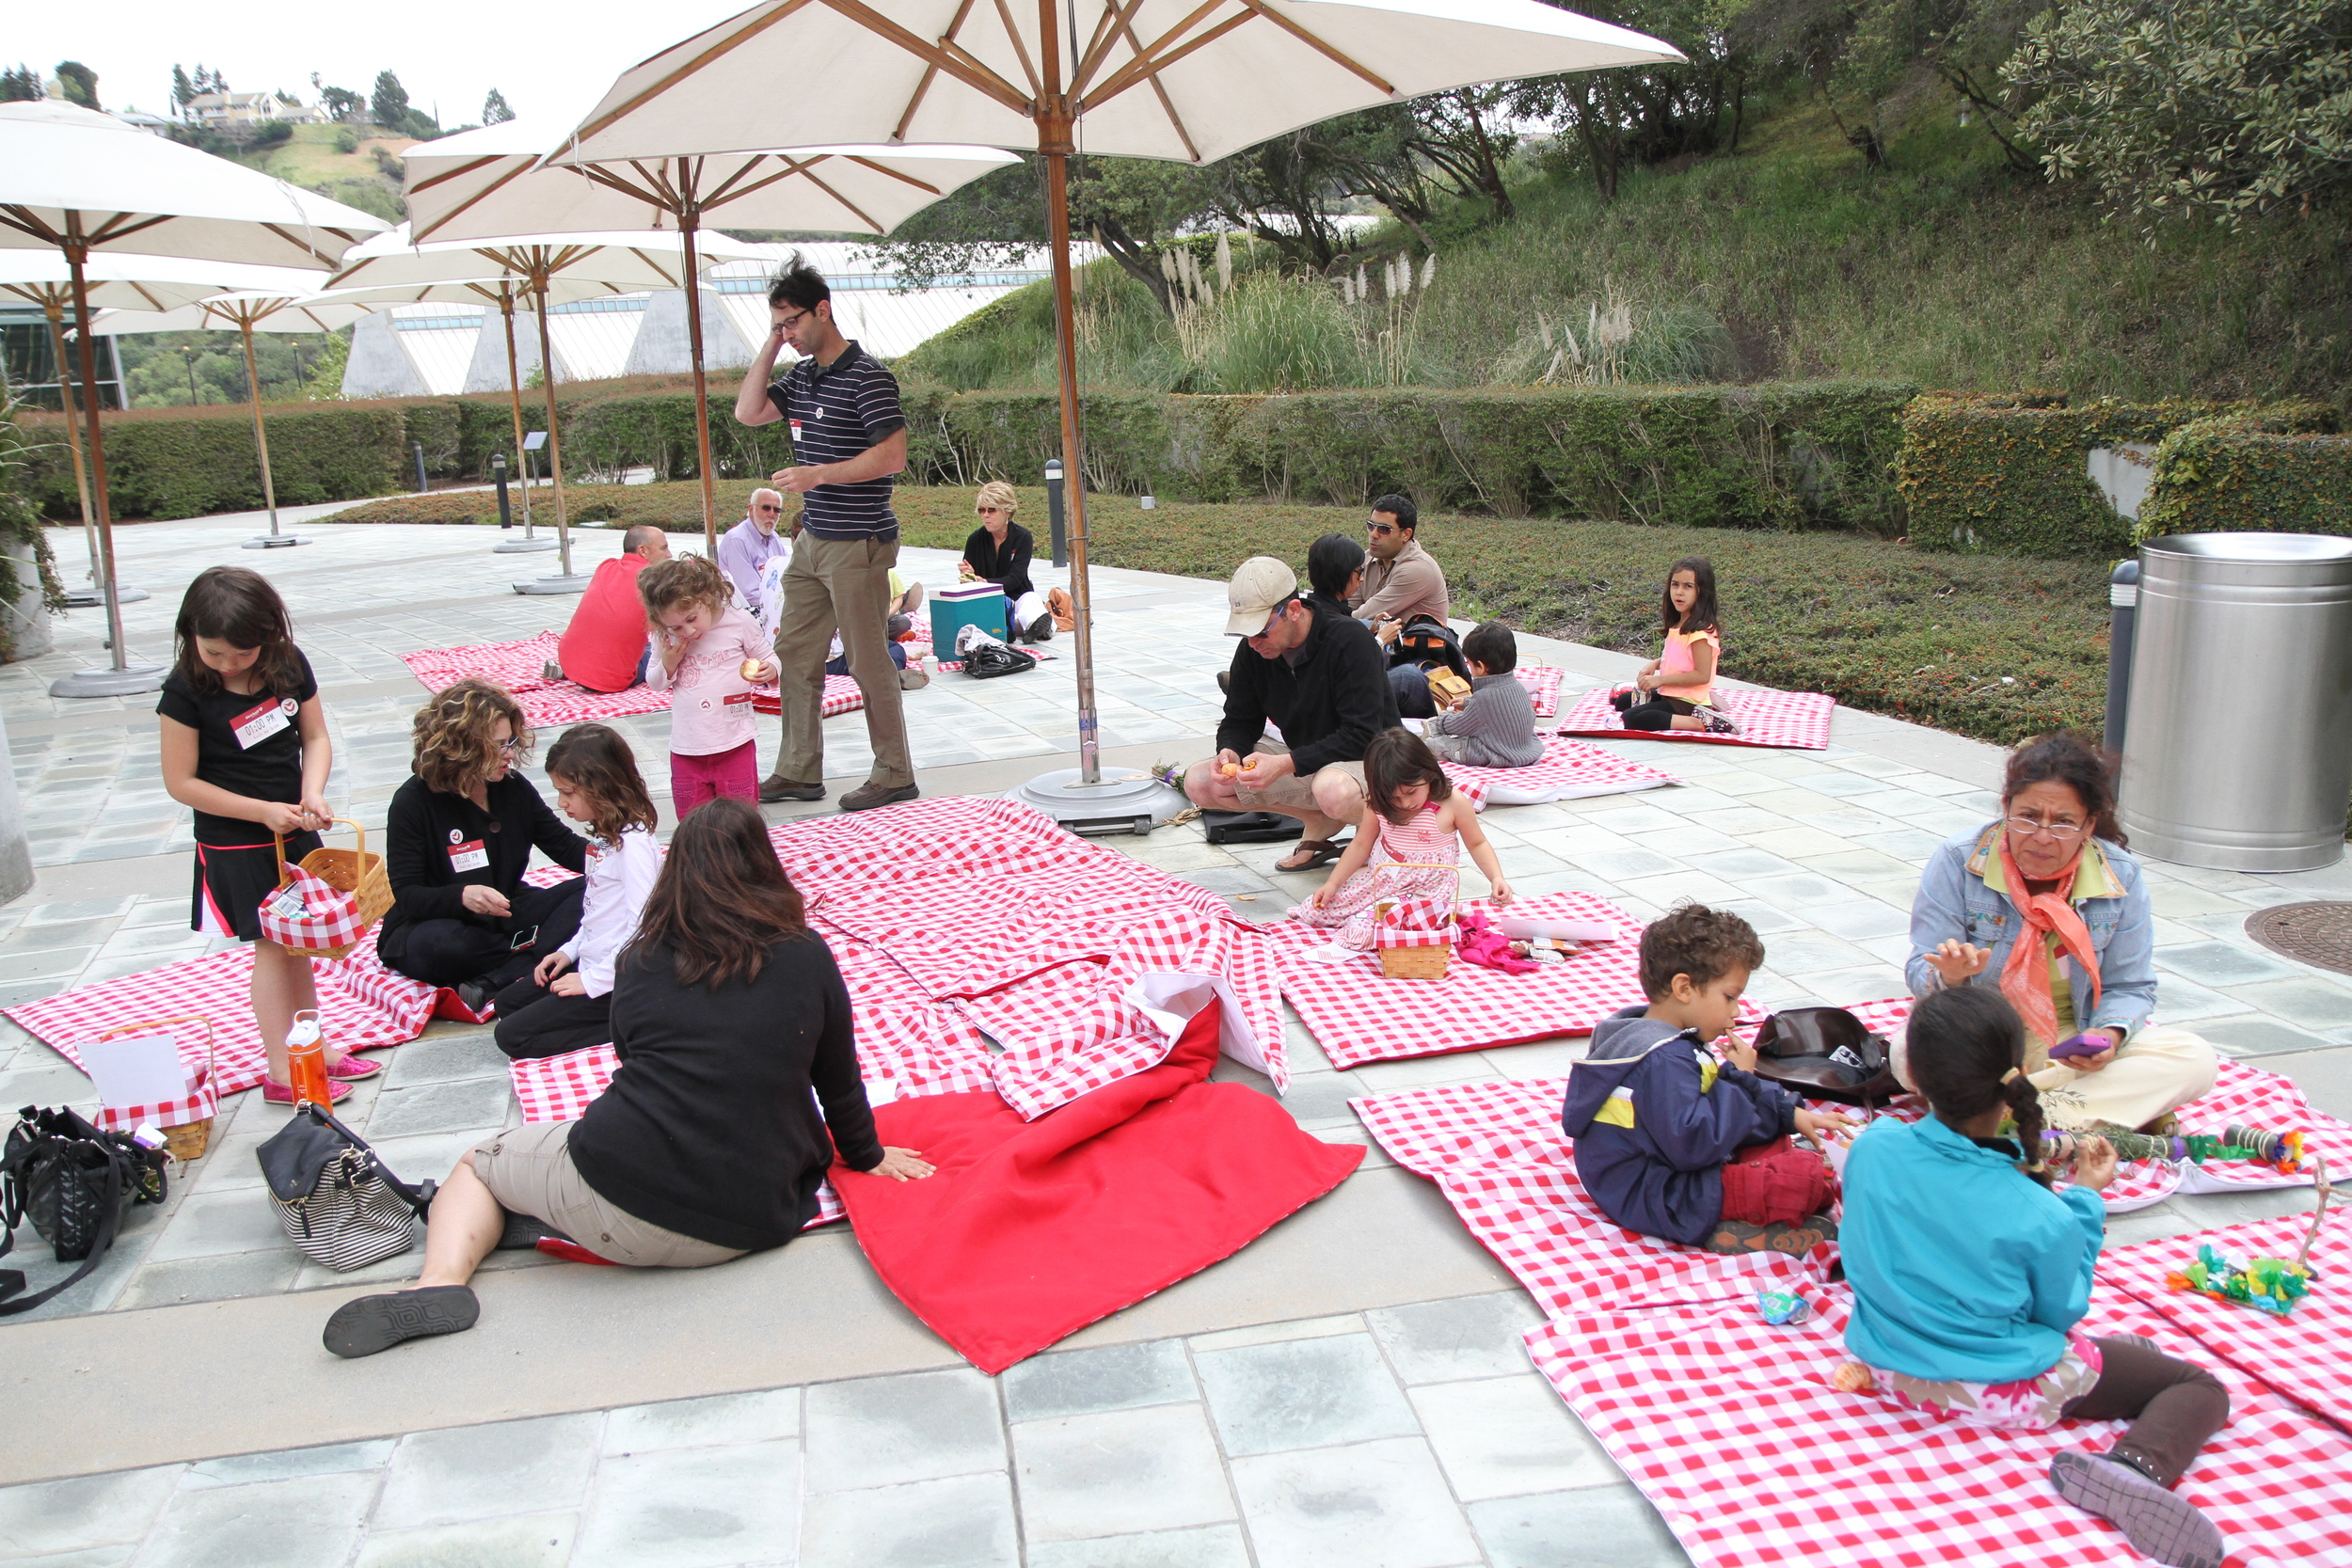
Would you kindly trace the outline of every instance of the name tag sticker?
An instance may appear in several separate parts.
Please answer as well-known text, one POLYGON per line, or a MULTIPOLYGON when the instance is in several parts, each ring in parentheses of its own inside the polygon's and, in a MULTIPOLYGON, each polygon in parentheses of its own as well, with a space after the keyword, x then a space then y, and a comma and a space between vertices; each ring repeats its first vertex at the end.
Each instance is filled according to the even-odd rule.
POLYGON ((298 705, 292 698, 282 700, 271 699, 231 719, 230 726, 241 749, 249 749, 262 740, 287 729, 298 705))
POLYGON ((731 707, 750 705, 753 700, 753 694, 748 691, 726 695, 723 699, 724 705, 731 707))
POLYGON ((485 868, 488 863, 487 852, 482 840, 477 839, 453 845, 449 851, 453 869, 461 872, 485 868))

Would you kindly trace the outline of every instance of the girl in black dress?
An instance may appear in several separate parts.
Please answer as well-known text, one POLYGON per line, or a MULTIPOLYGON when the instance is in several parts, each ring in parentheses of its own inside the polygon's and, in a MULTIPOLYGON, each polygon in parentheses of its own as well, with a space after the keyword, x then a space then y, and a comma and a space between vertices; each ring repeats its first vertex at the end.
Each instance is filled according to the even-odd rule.
MULTIPOLYGON (((215 567, 202 572, 188 588, 175 624, 176 665, 163 684, 159 704, 162 770, 168 794, 194 810, 197 846, 192 927, 199 932, 253 942, 252 1006, 268 1058, 264 1099, 291 1104, 285 1037, 296 1010, 318 1006, 310 958, 262 937, 258 907, 278 883, 274 834, 284 835, 287 859, 296 862, 320 845, 317 832, 332 820, 323 794, 333 754, 316 683, 305 655, 294 644, 286 606, 265 578, 246 568, 215 567)), ((335 1100, 348 1094, 347 1082, 375 1075, 382 1064, 343 1057, 329 1044, 327 1071, 335 1100)))

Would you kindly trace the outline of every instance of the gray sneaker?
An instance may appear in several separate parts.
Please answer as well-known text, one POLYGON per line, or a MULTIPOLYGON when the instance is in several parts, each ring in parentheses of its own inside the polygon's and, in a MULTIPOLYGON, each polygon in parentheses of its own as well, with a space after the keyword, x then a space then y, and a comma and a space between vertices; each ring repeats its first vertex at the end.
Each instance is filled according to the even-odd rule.
POLYGON ((842 796, 840 810, 850 812, 866 810, 918 798, 920 789, 914 784, 893 787, 869 782, 842 796))
POLYGON ((543 663, 542 678, 551 683, 564 681, 565 677, 560 664, 554 660, 548 660, 543 663))
POLYGON ((898 671, 898 683, 902 691, 920 689, 930 685, 930 677, 926 672, 909 666, 898 671))
POLYGON ((2228 1548, 2218 1528, 2192 1503, 2124 1462, 2108 1455, 2069 1449, 2055 1456, 2049 1472, 2055 1488, 2066 1500, 2114 1524, 2136 1550, 2171 1568, 2221 1568, 2228 1548))

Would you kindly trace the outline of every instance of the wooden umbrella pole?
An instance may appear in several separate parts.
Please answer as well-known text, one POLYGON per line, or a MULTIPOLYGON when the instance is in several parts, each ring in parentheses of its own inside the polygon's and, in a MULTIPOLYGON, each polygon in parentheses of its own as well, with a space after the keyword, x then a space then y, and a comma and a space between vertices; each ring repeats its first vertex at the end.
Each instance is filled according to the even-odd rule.
POLYGON ((518 359, 514 323, 514 290, 511 282, 501 280, 500 287, 500 302, 504 325, 506 350, 510 374, 510 403, 514 437, 515 465, 522 478, 523 509, 528 538, 532 530, 531 489, 527 460, 524 454, 524 433, 520 399, 518 359))
POLYGON ((77 345, 82 372, 82 394, 87 429, 93 506, 100 547, 101 587, 104 599, 113 671, 123 672, 128 666, 120 609, 117 593, 114 554, 110 525, 96 364, 85 272, 87 245, 77 235, 70 236, 63 247, 68 261, 77 325, 77 345))
POLYGON ((89 547, 91 582, 94 588, 101 587, 99 544, 88 481, 84 466, 83 447, 79 433, 79 417, 72 404, 72 390, 62 327, 63 301, 53 290, 47 292, 43 304, 59 379, 60 403, 69 439, 70 453, 74 466, 80 509, 89 547))
POLYGON ((254 437, 266 505, 270 515, 270 533, 273 538, 279 536, 278 514, 275 499, 274 483, 262 409, 257 363, 252 338, 252 313, 240 308, 237 315, 247 375, 254 437))
POLYGON ((695 236, 699 213, 691 198, 682 204, 677 214, 683 244, 686 296, 698 451, 698 466, 707 549, 711 560, 717 560, 717 535, 714 484, 706 380, 695 236))
MULTIPOLYGON (((1070 116, 1057 98, 1048 98, 1039 119, 1041 150, 1046 162, 1047 212, 1057 348, 1060 417, 1068 530, 1070 589, 1073 606, 1081 784, 1100 784, 1099 732, 1092 661, 1084 472, 1080 460, 1079 402, 1066 161, 1072 149, 1070 116)), ((1042 0, 1047 24, 1042 34, 1049 93, 1058 87, 1058 40, 1051 0, 1042 0)))
POLYGON ((573 575, 569 550, 566 512, 562 468, 560 431, 555 388, 555 369, 547 317, 548 304, 547 293, 548 279, 545 260, 535 263, 531 281, 536 297, 538 333, 542 354, 543 388, 547 408, 549 464, 559 538, 559 561, 561 575, 567 578, 573 575))

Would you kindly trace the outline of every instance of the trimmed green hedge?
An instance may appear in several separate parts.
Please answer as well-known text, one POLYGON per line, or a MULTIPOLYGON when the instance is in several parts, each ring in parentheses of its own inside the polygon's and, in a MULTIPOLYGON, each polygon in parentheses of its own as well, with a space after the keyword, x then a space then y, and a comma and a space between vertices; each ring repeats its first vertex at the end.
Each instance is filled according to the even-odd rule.
POLYGON ((1979 397, 1936 392, 1916 398, 1903 412, 1896 486, 1908 512, 1913 543, 1930 547, 1993 550, 2042 556, 2108 558, 2129 553, 2133 525, 2115 512, 2088 474, 2088 455, 2094 448, 2159 443, 2183 425, 2232 411, 2227 405, 2184 399, 2141 405, 2109 399, 2072 407, 2062 392, 1979 397))
POLYGON ((2260 416, 2238 415, 2194 421, 2169 434, 2157 449, 2150 495, 2139 510, 2136 534, 2142 539, 2170 533, 2256 531, 2352 535, 2352 436, 2323 433, 2332 422, 2329 410, 2319 404, 2289 404, 2264 410, 2260 416))
MULTIPOLYGON (((249 416, 240 410, 186 417, 108 416, 103 423, 110 506, 115 515, 175 518, 261 507, 264 500, 249 416)), ((265 410, 277 497, 281 505, 298 505, 384 494, 398 488, 407 453, 402 409, 374 404, 307 405, 265 410)), ((28 491, 44 515, 61 520, 78 517, 78 499, 61 419, 37 416, 25 419, 27 433, 50 448, 28 476, 28 491)))

